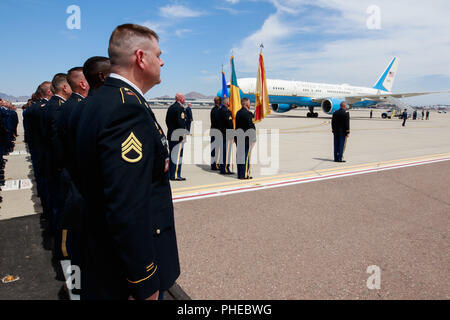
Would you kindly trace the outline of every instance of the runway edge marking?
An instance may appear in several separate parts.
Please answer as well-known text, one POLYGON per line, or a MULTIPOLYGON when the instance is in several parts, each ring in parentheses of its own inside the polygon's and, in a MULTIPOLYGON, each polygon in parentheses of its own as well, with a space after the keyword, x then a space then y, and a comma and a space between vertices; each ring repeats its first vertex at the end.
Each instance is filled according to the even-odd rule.
POLYGON ((372 168, 363 168, 355 170, 336 172, 324 175, 319 175, 301 178, 281 180, 273 182, 261 183, 261 182, 257 185, 245 185, 236 187, 205 191, 195 192, 191 194, 185 194, 173 197, 173 203, 203 199, 206 198, 222 196, 239 193, 262 190, 288 186, 305 183, 327 180, 351 176, 356 175, 376 172, 403 168, 441 162, 450 161, 450 157, 446 157, 444 158, 433 159, 411 162, 399 163, 397 164, 380 166, 376 166, 372 168))

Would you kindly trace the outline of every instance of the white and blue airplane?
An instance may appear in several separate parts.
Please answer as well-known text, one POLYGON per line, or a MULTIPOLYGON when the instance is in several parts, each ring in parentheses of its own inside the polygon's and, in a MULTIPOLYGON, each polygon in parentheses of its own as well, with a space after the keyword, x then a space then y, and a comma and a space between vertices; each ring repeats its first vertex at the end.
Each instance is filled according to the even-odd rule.
MULTIPOLYGON (((347 84, 340 85, 308 82, 267 79, 267 89, 272 110, 279 113, 283 113, 298 107, 308 107, 310 111, 307 115, 309 117, 318 117, 318 113, 313 111, 315 107, 321 107, 322 111, 327 114, 332 114, 340 108, 340 103, 344 101, 351 107, 368 107, 373 106, 390 98, 403 98, 431 94, 442 93, 446 93, 450 91, 428 92, 398 93, 392 93, 391 90, 394 82, 398 67, 398 59, 395 57, 373 87, 372 88, 351 86, 347 84)), ((242 78, 237 80, 240 91, 241 98, 247 97, 253 103, 256 89, 256 78, 242 78)), ((218 95, 221 96, 223 90, 219 90, 218 95)))

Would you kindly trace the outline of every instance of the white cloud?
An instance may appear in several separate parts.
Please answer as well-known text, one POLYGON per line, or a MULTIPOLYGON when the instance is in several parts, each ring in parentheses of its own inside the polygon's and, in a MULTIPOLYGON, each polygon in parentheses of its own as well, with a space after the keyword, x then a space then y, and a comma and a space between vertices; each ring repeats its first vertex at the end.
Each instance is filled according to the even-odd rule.
POLYGON ((188 29, 179 29, 175 31, 176 36, 179 37, 183 37, 184 34, 192 32, 192 30, 188 29))
POLYGON ((215 7, 215 9, 219 10, 226 11, 231 14, 234 15, 236 15, 248 13, 248 11, 237 10, 237 9, 225 7, 215 7))
POLYGON ((164 34, 166 31, 166 26, 160 23, 151 21, 146 21, 142 23, 142 25, 154 31, 159 35, 164 34))
POLYGON ((194 10, 182 5, 168 5, 159 9, 161 17, 162 16, 168 18, 190 18, 202 16, 204 12, 194 10))
POLYGON ((225 0, 228 2, 232 4, 235 4, 239 2, 239 0, 225 0))
MULTIPOLYGON (((277 10, 267 18, 260 29, 241 40, 233 49, 236 59, 236 68, 239 76, 255 76, 257 68, 257 60, 260 42, 265 44, 264 54, 268 77, 335 83, 347 83, 364 86, 372 85, 392 58, 398 55, 400 62, 398 75, 393 91, 419 90, 418 78, 428 75, 440 75, 450 78, 450 66, 447 61, 450 54, 450 43, 445 36, 450 27, 450 21, 447 17, 450 10, 450 3, 446 0, 434 0, 433 5, 419 0, 398 1, 380 0, 376 2, 381 11, 381 30, 369 30, 366 25, 369 16, 366 11, 369 6, 373 4, 373 0, 270 0, 277 10)), ((436 81, 436 85, 443 85, 436 81)))

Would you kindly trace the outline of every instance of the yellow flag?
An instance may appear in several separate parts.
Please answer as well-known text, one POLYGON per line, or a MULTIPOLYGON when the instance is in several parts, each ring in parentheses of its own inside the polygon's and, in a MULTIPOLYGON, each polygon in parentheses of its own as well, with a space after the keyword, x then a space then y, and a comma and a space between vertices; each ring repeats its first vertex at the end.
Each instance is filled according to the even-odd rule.
POLYGON ((239 88, 237 82, 234 64, 234 56, 232 56, 231 59, 231 73, 230 94, 230 110, 232 114, 234 128, 236 128, 236 126, 235 121, 237 112, 241 109, 241 102, 239 88))

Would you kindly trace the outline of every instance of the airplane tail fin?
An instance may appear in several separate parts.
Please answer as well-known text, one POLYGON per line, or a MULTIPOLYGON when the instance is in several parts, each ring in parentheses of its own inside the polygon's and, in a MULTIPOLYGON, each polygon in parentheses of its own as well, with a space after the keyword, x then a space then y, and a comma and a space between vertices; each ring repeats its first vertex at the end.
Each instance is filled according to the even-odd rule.
POLYGON ((398 66, 398 60, 395 56, 385 71, 380 77, 376 83, 373 88, 376 89, 384 91, 391 91, 395 78, 397 72, 398 66))

